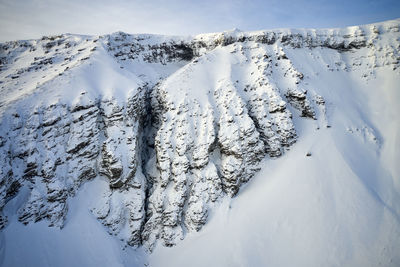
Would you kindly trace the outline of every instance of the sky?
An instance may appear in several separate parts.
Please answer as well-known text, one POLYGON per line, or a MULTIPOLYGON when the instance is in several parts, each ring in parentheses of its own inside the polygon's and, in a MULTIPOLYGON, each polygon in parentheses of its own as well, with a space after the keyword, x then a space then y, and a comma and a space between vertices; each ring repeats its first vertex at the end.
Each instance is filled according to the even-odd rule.
POLYGON ((0 42, 11 40, 40 38, 41 36, 65 33, 71 33, 97 35, 121 31, 129 33, 149 33, 175 35, 193 35, 209 32, 218 32, 235 28, 245 31, 281 28, 327 28, 348 26, 372 23, 400 17, 400 0, 394 0, 297 0, 203 0, 199 1, 189 0, 91 0, 0 0, 0 42))

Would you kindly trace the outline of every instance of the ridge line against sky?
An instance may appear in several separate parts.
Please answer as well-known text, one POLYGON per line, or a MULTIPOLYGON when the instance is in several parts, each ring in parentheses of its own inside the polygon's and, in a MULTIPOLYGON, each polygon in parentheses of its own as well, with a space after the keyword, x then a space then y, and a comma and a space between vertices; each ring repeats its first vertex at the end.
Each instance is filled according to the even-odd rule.
POLYGON ((400 0, 356 0, 352 1, 338 0, 300 0, 296 1, 290 0, 205 0, 201 1, 175 0, 164 1, 160 0, 116 0, 112 1, 102 0, 92 1, 66 0, 0 0, 0 42, 21 39, 35 39, 45 35, 68 33, 96 35, 105 34, 120 31, 131 33, 148 33, 172 35, 194 35, 202 33, 219 32, 235 28, 247 31, 282 28, 334 28, 366 24, 400 18, 400 0))

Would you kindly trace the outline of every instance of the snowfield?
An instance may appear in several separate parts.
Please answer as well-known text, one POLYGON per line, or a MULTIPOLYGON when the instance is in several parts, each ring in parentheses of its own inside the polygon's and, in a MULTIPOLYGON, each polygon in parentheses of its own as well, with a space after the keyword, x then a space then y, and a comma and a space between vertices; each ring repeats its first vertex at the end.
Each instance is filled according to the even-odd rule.
POLYGON ((380 23, 337 29, 287 29, 251 32, 231 31, 187 37, 125 34, 121 32, 103 36, 64 35, 0 44, 0 235, 0 266, 308 266, 400 266, 400 46, 400 19, 380 23))

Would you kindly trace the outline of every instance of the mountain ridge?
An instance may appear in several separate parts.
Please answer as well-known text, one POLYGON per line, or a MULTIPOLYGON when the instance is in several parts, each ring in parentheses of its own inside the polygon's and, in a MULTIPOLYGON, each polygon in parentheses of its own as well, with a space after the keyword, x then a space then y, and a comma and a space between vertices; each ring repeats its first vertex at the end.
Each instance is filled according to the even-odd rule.
MULTIPOLYGON (((330 122, 336 102, 332 100, 334 93, 313 86, 321 71, 339 76, 356 73, 355 83, 367 83, 375 79, 379 68, 391 71, 391 79, 399 74, 399 19, 389 22, 331 30, 294 30, 220 33, 198 35, 194 38, 145 35, 131 35, 120 32, 100 37, 90 36, 63 35, 28 41, 7 42, 0 45, 0 64, 1 93, 5 96, 0 103, 2 129, 0 142, 1 158, 0 211, 21 191, 31 191, 25 196, 26 201, 18 210, 19 221, 25 224, 46 219, 50 226, 63 227, 68 211, 68 202, 78 191, 83 184, 94 179, 107 179, 110 187, 104 188, 91 211, 111 234, 133 246, 145 245, 151 251, 159 239, 167 246, 173 246, 190 231, 199 231, 206 222, 209 215, 222 199, 236 195, 242 185, 250 180, 260 169, 260 163, 266 158, 278 158, 292 147, 298 137, 295 125, 297 116, 312 119, 316 129, 336 127, 330 122)), ((359 134, 377 146, 383 141, 378 129, 366 121, 365 126, 349 126, 349 132, 359 134)), ((382 197, 378 189, 377 194, 397 213, 400 209, 390 197, 382 197)), ((6 215, 1 215, 0 227, 6 227, 6 215)), ((392 193, 397 198, 396 187, 392 193)))

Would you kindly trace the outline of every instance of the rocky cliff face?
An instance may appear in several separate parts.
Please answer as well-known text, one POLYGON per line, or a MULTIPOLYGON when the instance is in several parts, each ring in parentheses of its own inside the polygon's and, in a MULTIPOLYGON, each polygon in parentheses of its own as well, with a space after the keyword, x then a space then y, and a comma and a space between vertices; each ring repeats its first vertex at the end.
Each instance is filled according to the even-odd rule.
POLYGON ((313 70, 302 70, 299 58, 312 57, 320 66, 333 72, 359 70, 366 80, 371 79, 376 68, 388 64, 398 73, 399 59, 399 20, 388 23, 336 30, 309 30, 242 33, 237 31, 202 35, 193 38, 171 37, 118 33, 98 37, 66 35, 45 37, 40 40, 8 42, 0 46, 1 110, 0 147, 0 229, 7 226, 7 216, 2 211, 8 201, 19 194, 24 194, 24 200, 18 211, 18 220, 24 224, 46 220, 50 226, 63 227, 68 213, 68 199, 74 195, 83 183, 93 179, 107 179, 109 187, 99 194, 96 204, 90 210, 109 232, 133 246, 145 245, 151 251, 158 240, 171 247, 189 231, 199 231, 215 205, 224 197, 233 197, 239 192, 241 185, 249 181, 258 170, 260 161, 282 156, 296 141, 297 135, 292 116, 298 116, 315 121, 316 127, 329 127, 329 101, 319 94, 317 88, 309 88, 307 81, 313 70))

